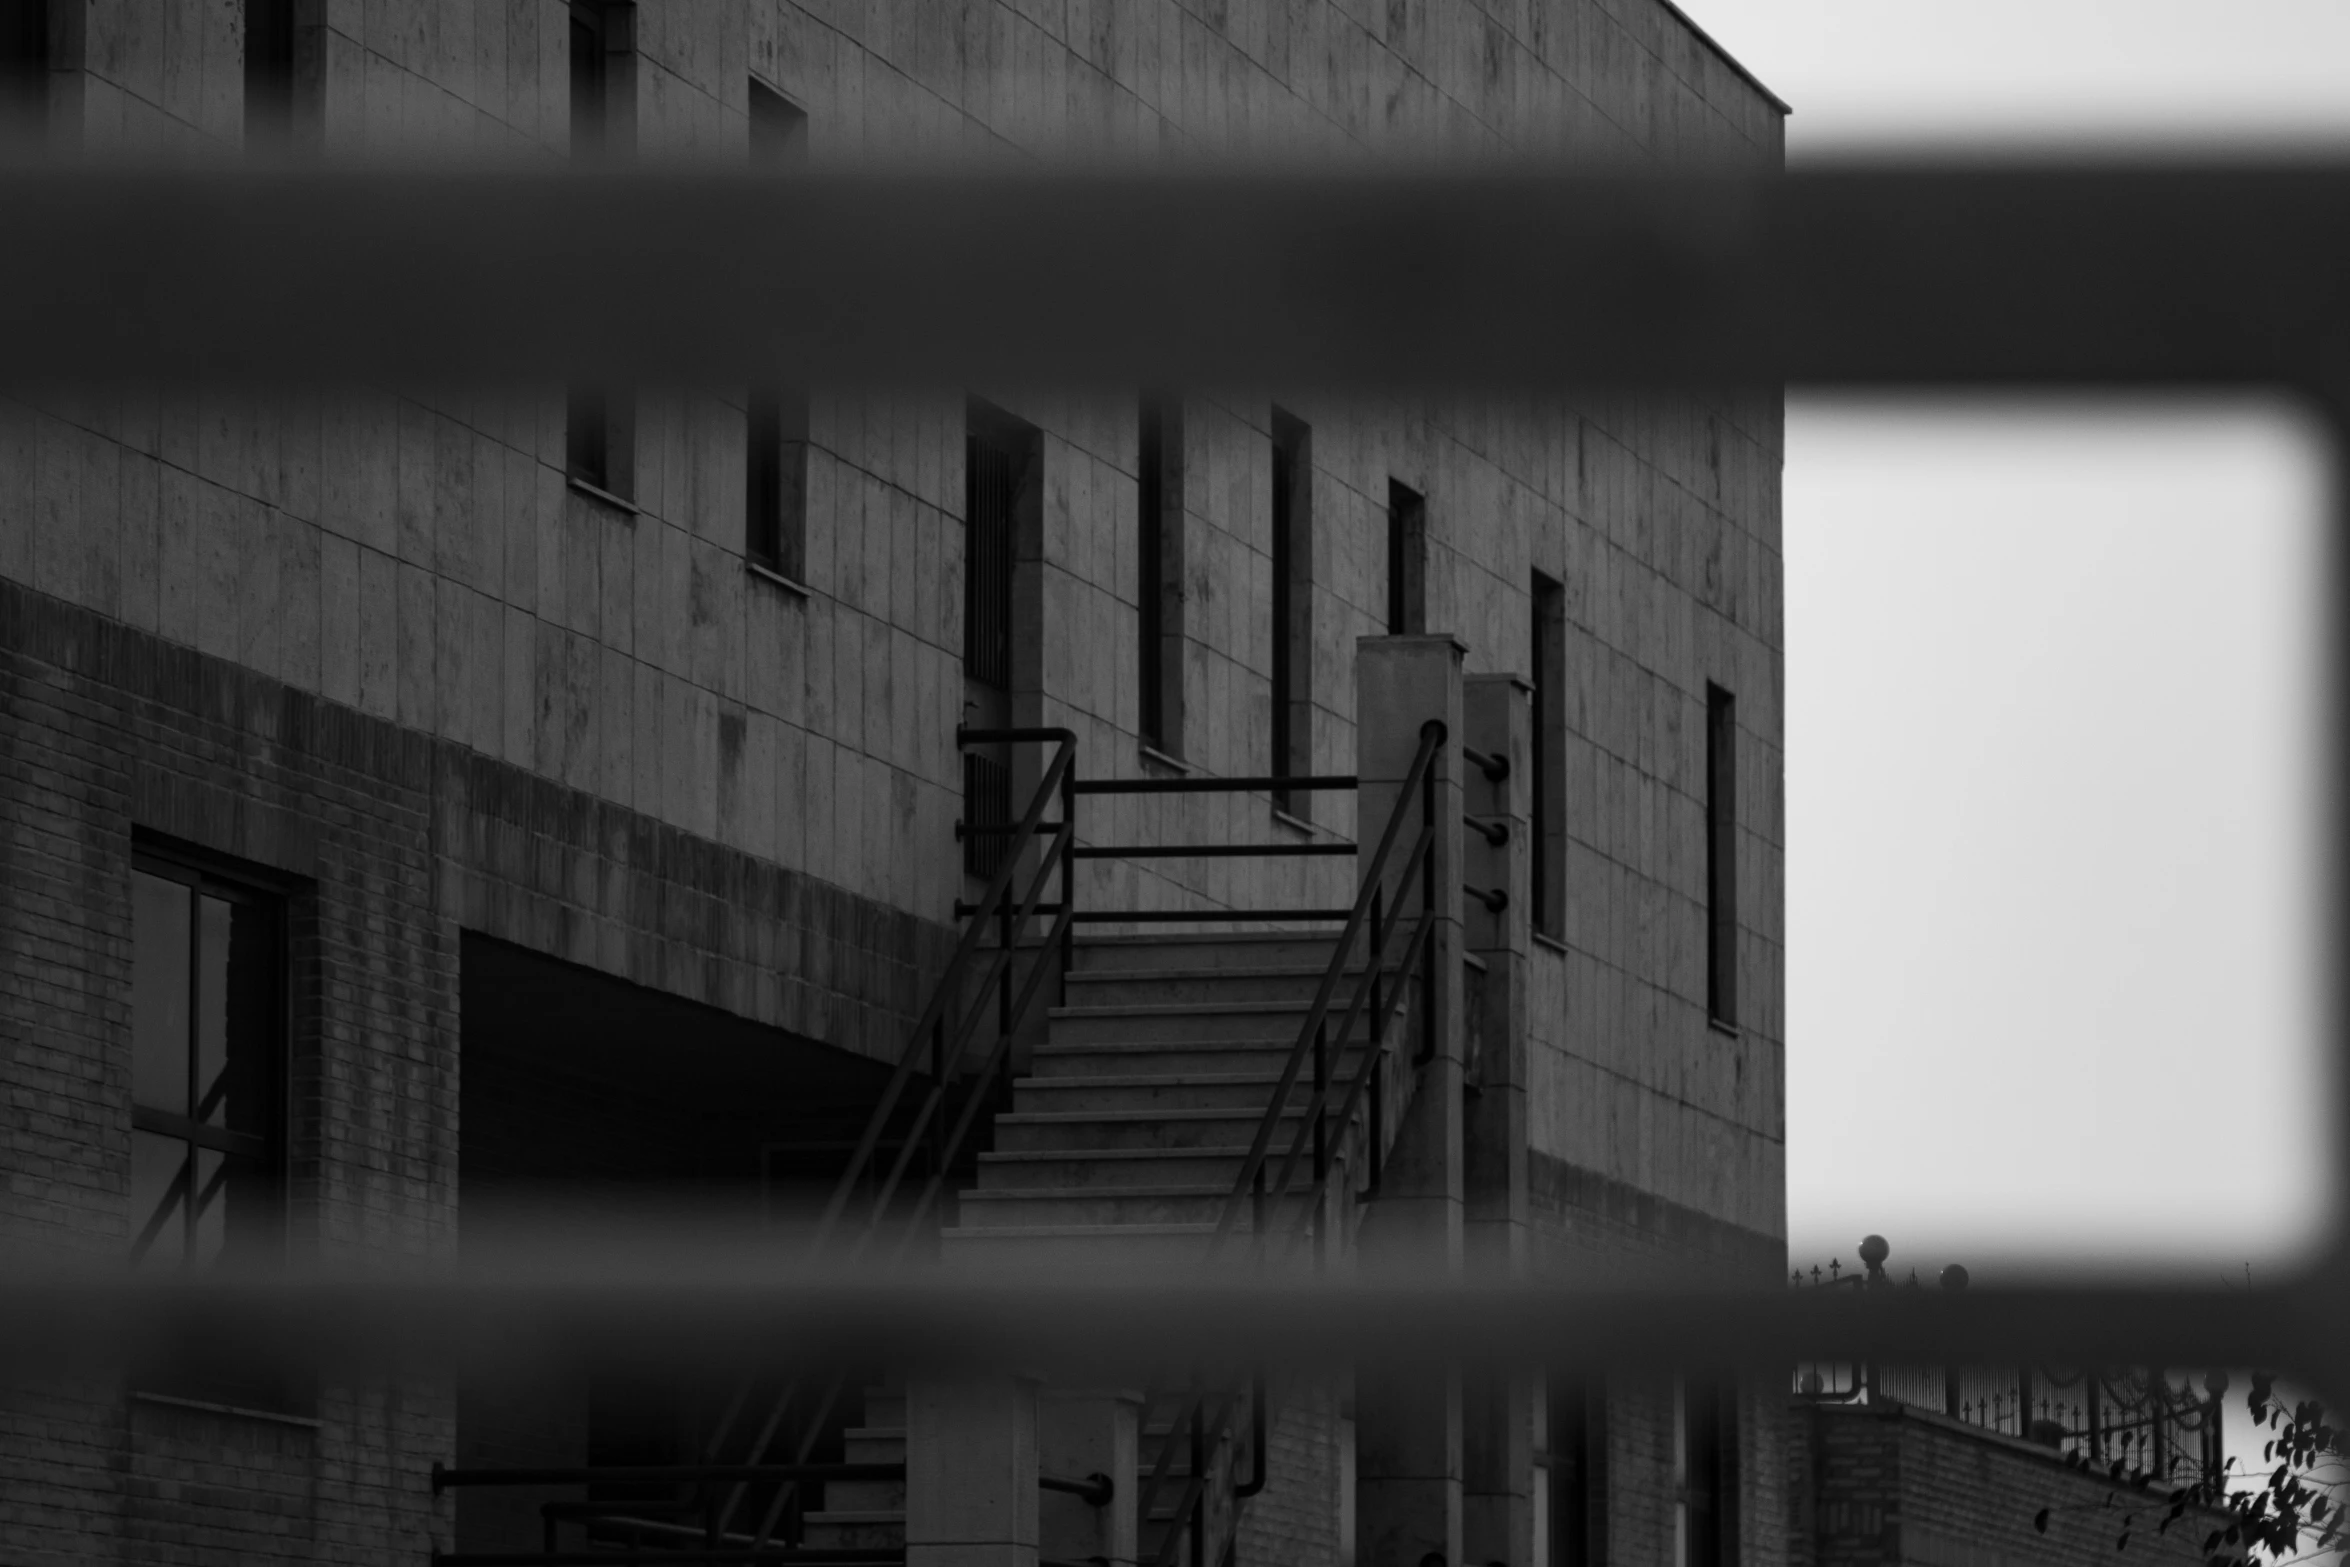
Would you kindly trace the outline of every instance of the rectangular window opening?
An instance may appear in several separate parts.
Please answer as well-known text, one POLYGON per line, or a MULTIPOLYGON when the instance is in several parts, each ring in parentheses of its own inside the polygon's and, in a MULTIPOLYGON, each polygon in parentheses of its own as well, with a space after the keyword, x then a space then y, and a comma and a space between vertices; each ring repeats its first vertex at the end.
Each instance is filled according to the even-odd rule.
POLYGON ((0 135, 34 135, 45 125, 50 62, 49 5, 41 0, 29 0, 0 7, 0 135))
POLYGON ((570 92, 569 121, 572 159, 589 164, 628 153, 633 119, 630 112, 635 6, 625 0, 569 0, 568 72, 570 92))
MULTIPOLYGON (((134 858, 132 878, 132 1120, 128 1252, 133 1269, 144 1273, 266 1270, 283 1263, 286 1236, 284 1168, 287 1103, 286 911, 283 896, 143 851, 134 858)), ((263 1409, 285 1408, 296 1395, 284 1373, 268 1365, 178 1361, 142 1368, 137 1380, 151 1391, 263 1409)))
POLYGON ((1549 1535, 1548 1567, 1604 1567, 1607 1560, 1606 1456, 1607 1448, 1606 1407, 1603 1384, 1596 1377, 1560 1376, 1550 1379, 1547 1412, 1548 1451, 1547 1472, 1549 1535))
POLYGON ((746 555, 753 561, 797 583, 805 580, 805 506, 807 463, 807 405, 805 396, 793 390, 771 386, 751 389, 746 406, 746 555))
POLYGON ((1184 540, 1181 406, 1146 398, 1139 417, 1137 514, 1138 726, 1143 743, 1168 756, 1182 756, 1184 630, 1183 617, 1184 540))
POLYGON ((766 84, 753 77, 749 86, 749 161, 754 168, 777 170, 804 167, 808 157, 808 116, 806 111, 766 84))
MULTIPOLYGON (((1311 773, 1312 611, 1312 544, 1310 427, 1276 407, 1273 412, 1270 566, 1271 588, 1270 662, 1271 776, 1283 779, 1311 773)), ((1301 819, 1309 817, 1310 794, 1277 787, 1273 795, 1276 808, 1301 819)))
POLYGON ((1531 698, 1530 772, 1528 808, 1531 855, 1530 910, 1532 929, 1555 940, 1564 938, 1565 806, 1565 592, 1563 583, 1537 572, 1532 579, 1532 640, 1529 663, 1531 698))
POLYGON ((294 0, 244 0, 244 74, 245 136, 248 145, 282 145, 291 135, 293 127, 295 50, 294 0))
POLYGON ((1735 702, 1731 692, 1709 682, 1706 689, 1706 815, 1708 1007, 1712 1020, 1728 1028, 1738 1024, 1735 770, 1735 702))
POLYGON ((1387 629, 1390 635, 1420 635, 1427 631, 1426 596, 1426 505, 1422 494, 1391 478, 1388 485, 1387 537, 1387 629))
POLYGON ((1735 1567, 1739 1548, 1735 1498, 1736 1418, 1733 1379, 1690 1378, 1676 1380, 1677 1551, 1681 1567, 1735 1567))
MULTIPOLYGON (((1023 622, 1017 565, 1022 551, 1037 548, 1041 433, 1032 426, 975 399, 966 410, 963 644, 965 719, 973 728, 1000 728, 1015 722, 1014 684, 1023 669, 1033 684, 1035 604, 1027 600, 1028 620, 1023 622)), ((1016 781, 1012 758, 1004 746, 991 745, 964 750, 964 822, 986 830, 1010 823, 1016 781)), ((991 877, 1002 862, 1006 841, 999 831, 964 835, 965 873, 978 878, 991 877)))
POLYGON ((604 387, 576 385, 568 389, 566 419, 566 460, 568 477, 625 501, 634 501, 634 398, 627 392, 604 387))

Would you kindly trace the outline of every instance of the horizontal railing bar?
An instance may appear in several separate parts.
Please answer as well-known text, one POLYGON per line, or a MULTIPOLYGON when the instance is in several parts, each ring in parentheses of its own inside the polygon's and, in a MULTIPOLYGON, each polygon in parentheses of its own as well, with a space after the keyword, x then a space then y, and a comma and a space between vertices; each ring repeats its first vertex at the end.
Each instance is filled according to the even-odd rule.
POLYGON ((1073 917, 1080 923, 1151 923, 1291 920, 1344 921, 1352 911, 1344 908, 1276 908, 1208 911, 1163 911, 1157 910, 1095 911, 1081 910, 1073 917))
POLYGON ((1463 893, 1477 901, 1490 912, 1497 914, 1504 912, 1509 907, 1509 898, 1505 889, 1498 888, 1486 889, 1464 882, 1463 893))
POLYGON ((1484 752, 1464 744, 1461 748, 1464 757, 1479 768, 1490 782, 1501 782, 1509 777, 1510 765, 1507 757, 1484 752))
POLYGON ((642 1484, 704 1480, 744 1481, 823 1480, 856 1481, 902 1479, 908 1467, 901 1463, 767 1464, 736 1465, 716 1464, 451 1468, 433 1465, 432 1489, 507 1485, 642 1484))
POLYGON ((1072 786, 1072 792, 1082 795, 1239 792, 1334 792, 1360 788, 1358 777, 1351 775, 1302 775, 1290 777, 1255 776, 1160 779, 1147 778, 1078 780, 1072 786))
POLYGON ((434 1567, 607 1567, 613 1563, 647 1561, 668 1564, 724 1564, 787 1563, 802 1567, 817 1567, 904 1563, 905 1552, 882 1549, 860 1548, 793 1548, 778 1546, 708 1550, 678 1550, 664 1546, 634 1551, 614 1549, 569 1551, 483 1552, 434 1552, 431 1558, 434 1567))
POLYGON ((1162 845, 1123 845, 1079 846, 1073 852, 1078 859, 1126 858, 1230 858, 1261 856, 1284 856, 1345 855, 1355 853, 1358 846, 1352 842, 1311 842, 1287 844, 1162 845))
POLYGON ((955 734, 958 748, 976 744, 1035 742, 1059 742, 1074 746, 1077 738, 1073 730, 1058 727, 973 728, 959 725, 955 734))
MULTIPOLYGON (((1015 835, 1019 829, 1015 823, 972 825, 959 821, 954 825, 957 839, 981 837, 1001 837, 1015 835)), ((1063 824, 1056 820, 1048 820, 1037 823, 1036 833, 1041 836, 1057 833, 1063 824)))
POLYGON ((1115 1484, 1108 1475, 1098 1472, 1084 1477, 1072 1477, 1040 1472, 1038 1480, 1040 1488, 1077 1496, 1096 1507, 1106 1506, 1115 1496, 1115 1484))

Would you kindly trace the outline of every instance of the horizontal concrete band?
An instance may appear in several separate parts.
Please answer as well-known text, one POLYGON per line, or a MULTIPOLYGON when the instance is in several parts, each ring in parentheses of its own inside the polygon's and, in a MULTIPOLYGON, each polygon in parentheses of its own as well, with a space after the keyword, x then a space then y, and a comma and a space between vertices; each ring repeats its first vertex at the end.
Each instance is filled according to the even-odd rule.
POLYGON ((1463 173, 1387 177, 613 174, 19 172, 0 175, 0 209, 44 243, 0 251, 0 321, 16 377, 224 374, 768 377, 782 363, 817 382, 1044 377, 1165 385, 1231 380, 1481 384, 1802 382, 2325 383, 2350 323, 2350 169, 2337 162, 2203 162, 2170 166, 1893 167, 1753 176, 1463 173))

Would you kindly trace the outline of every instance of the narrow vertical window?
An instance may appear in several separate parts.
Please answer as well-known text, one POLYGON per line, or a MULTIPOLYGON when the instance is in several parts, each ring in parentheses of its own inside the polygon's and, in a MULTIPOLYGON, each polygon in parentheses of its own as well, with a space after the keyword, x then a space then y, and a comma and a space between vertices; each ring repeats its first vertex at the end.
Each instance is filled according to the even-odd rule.
POLYGON ((1564 1376, 1551 1379, 1547 1406, 1549 1547, 1547 1567, 1605 1567, 1607 1560, 1606 1455, 1607 1436, 1603 1385, 1595 1378, 1564 1376))
POLYGON ((1735 706, 1731 692, 1709 682, 1707 688, 1706 768, 1708 1009, 1711 1019, 1727 1028, 1737 1025, 1737 962, 1735 706))
POLYGON ((807 458, 806 397, 781 387, 754 387, 749 393, 746 411, 746 554, 753 562, 797 583, 805 579, 805 503, 807 458))
POLYGON ((1144 744, 1168 756, 1182 756, 1183 602, 1184 542, 1180 404, 1144 399, 1139 418, 1137 480, 1137 634, 1138 727, 1144 744))
MULTIPOLYGON (((1271 775, 1285 779, 1311 772, 1312 549, 1310 428, 1277 408, 1273 413, 1270 567, 1271 585, 1271 775)), ((1276 808, 1294 816, 1307 816, 1308 794, 1277 787, 1274 797, 1276 808)))
POLYGON ((282 145, 291 135, 294 97, 294 0, 244 0, 244 79, 245 137, 248 146, 282 145))
POLYGON ((1387 532, 1387 632, 1392 635, 1414 635, 1426 632, 1426 505, 1422 495, 1391 478, 1388 485, 1387 532))
MULTIPOLYGON (((196 1272, 224 1266, 247 1269, 283 1259, 284 996, 282 899, 143 854, 134 864, 132 893, 132 1112, 129 1253, 134 1268, 151 1272, 196 1272)), ((265 1404, 284 1396, 282 1380, 249 1367, 179 1366, 165 1374, 169 1385, 238 1403, 265 1404)))
MULTIPOLYGON (((963 645, 966 717, 974 728, 1001 728, 1013 722, 1012 689, 1017 661, 1016 568, 1024 504, 1032 500, 1031 476, 1041 457, 1039 432, 1002 412, 975 401, 968 411, 965 458, 965 531, 963 645)), ((992 875, 1002 862, 1005 840, 999 829, 1011 820, 1011 773, 1008 756, 1001 745, 964 750, 964 822, 984 830, 964 835, 965 873, 981 879, 992 875)))
POLYGON ((1680 1567, 1734 1567, 1738 1554, 1735 1496, 1735 1412, 1731 1382, 1685 1377, 1676 1381, 1676 1532, 1680 1567))
POLYGON ((571 154, 575 161, 594 162, 612 150, 612 56, 619 39, 614 35, 626 26, 625 7, 608 4, 605 0, 570 0, 568 47, 569 87, 569 119, 571 154))
POLYGON ((1563 584, 1538 572, 1532 578, 1530 671, 1531 701, 1529 828, 1531 855, 1530 902, 1532 929, 1553 939, 1564 939, 1565 806, 1565 594, 1563 584))
POLYGON ((780 93, 754 78, 749 85, 749 160, 753 167, 772 170, 802 167, 807 161, 808 115, 780 93))
POLYGON ((628 392, 595 385, 575 385, 569 388, 566 417, 566 458, 568 475, 575 483, 625 502, 634 501, 634 402, 628 392))
POLYGON ((20 0, 0 7, 0 134, 31 135, 45 123, 49 58, 48 4, 43 0, 20 0))

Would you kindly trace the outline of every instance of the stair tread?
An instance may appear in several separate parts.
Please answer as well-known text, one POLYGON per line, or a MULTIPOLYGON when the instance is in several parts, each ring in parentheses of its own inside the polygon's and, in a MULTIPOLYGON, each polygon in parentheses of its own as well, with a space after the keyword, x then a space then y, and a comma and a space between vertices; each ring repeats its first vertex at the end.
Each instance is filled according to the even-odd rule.
MULTIPOLYGON (((1312 1008, 1312 1001, 1261 998, 1218 1001, 1142 1002, 1076 1006, 1055 1006, 1048 1009, 1050 1017, 1057 1020, 1080 1020, 1123 1017, 1200 1016, 1258 1013, 1306 1013, 1312 1008)), ((1334 1015, 1340 1010, 1333 1001, 1332 1010, 1334 1015)))
MULTIPOLYGON (((1010 1111, 999 1113, 995 1118, 998 1125, 1063 1125, 1105 1121, 1124 1123, 1223 1120, 1262 1118, 1263 1110, 1249 1105, 1199 1109, 1159 1107, 1123 1109, 1029 1111, 1010 1111)), ((1282 1115, 1302 1117, 1306 1109, 1305 1101, 1300 1099, 1283 1107, 1282 1115)), ((1124 1079, 1107 1079, 1116 1083, 1124 1079)))
MULTIPOLYGON (((1194 1072, 1125 1074, 1113 1077, 1092 1074, 1021 1077, 1015 1081, 1014 1089, 1043 1088, 1058 1090, 1080 1086, 1095 1090, 1106 1084, 1127 1087, 1160 1087, 1277 1085, 1283 1075, 1278 1069, 1254 1072, 1194 1072)), ((1307 1081, 1307 1075, 1301 1071, 1300 1082, 1307 1081)))
POLYGON ((1083 1186, 1046 1186, 974 1189, 960 1194, 962 1201, 1003 1202, 1016 1199, 1047 1201, 1059 1200, 1205 1198, 1229 1197, 1232 1189, 1229 1184, 1151 1184, 1119 1187, 1083 1186))
POLYGON ((960 1238, 1013 1238, 1025 1240, 1106 1236, 1211 1236, 1219 1226, 1213 1221, 1186 1222, 1154 1221, 1130 1223, 1051 1224, 1028 1226, 958 1226, 945 1233, 960 1238))
POLYGON ((1063 1149, 984 1151, 978 1155, 979 1162, 1036 1162, 1077 1158, 1092 1160, 1143 1159, 1177 1157, 1207 1159, 1245 1157, 1250 1150, 1247 1144, 1223 1146, 1180 1146, 1167 1148, 1078 1150, 1063 1149))
MULTIPOLYGON (((1122 983, 1191 980, 1212 980, 1239 977, 1250 978, 1319 978, 1327 972, 1327 965, 1268 965, 1243 967, 1223 966, 1188 968, 1179 967, 1118 969, 1073 969, 1068 977, 1073 983, 1122 983)), ((1366 971, 1357 965, 1341 971, 1347 977, 1357 976, 1366 971)))

